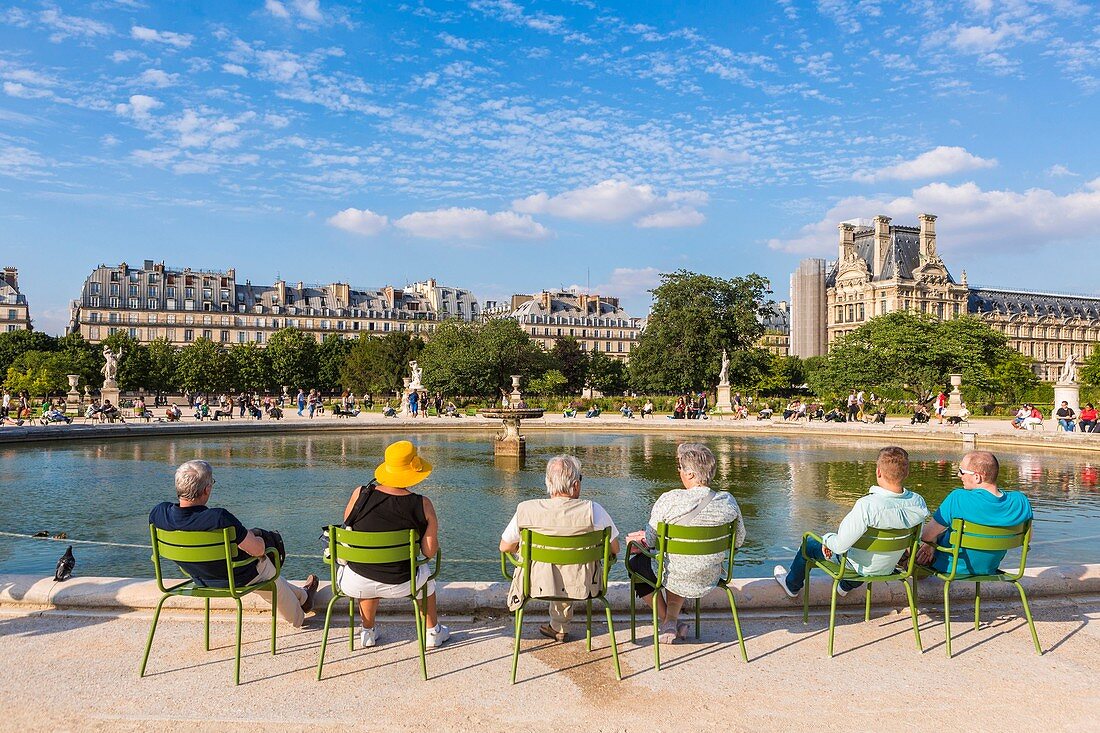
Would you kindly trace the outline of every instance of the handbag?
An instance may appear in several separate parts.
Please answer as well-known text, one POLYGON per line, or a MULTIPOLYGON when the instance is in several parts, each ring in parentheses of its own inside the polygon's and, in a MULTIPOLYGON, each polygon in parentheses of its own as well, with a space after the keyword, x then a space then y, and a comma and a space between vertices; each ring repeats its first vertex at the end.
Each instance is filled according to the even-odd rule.
MULTIPOLYGON (((374 489, 379 483, 373 479, 367 485, 359 487, 360 492, 356 502, 344 523, 344 529, 352 530, 354 524, 367 515, 378 503, 368 509, 367 505, 374 494, 374 489)), ((323 544, 324 548, 323 557, 325 561, 330 561, 330 541, 328 529, 328 525, 324 525, 318 538, 323 544)))

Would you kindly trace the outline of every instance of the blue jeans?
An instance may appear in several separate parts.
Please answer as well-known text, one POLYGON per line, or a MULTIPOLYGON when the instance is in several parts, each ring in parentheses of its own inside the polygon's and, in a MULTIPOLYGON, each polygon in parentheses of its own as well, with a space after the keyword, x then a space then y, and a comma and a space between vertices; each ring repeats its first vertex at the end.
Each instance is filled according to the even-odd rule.
MULTIPOLYGON (((801 552, 797 552, 792 563, 786 579, 788 589, 793 593, 798 593, 804 585, 806 561, 801 552)), ((806 554, 816 560, 825 560, 821 543, 811 538, 806 538, 805 543, 806 554)), ((862 585, 862 583, 848 580, 844 580, 839 583, 842 590, 849 591, 862 585)))
POLYGON ((1064 432, 1073 432, 1075 427, 1075 421, 1072 419, 1067 419, 1059 418, 1058 422, 1064 432))

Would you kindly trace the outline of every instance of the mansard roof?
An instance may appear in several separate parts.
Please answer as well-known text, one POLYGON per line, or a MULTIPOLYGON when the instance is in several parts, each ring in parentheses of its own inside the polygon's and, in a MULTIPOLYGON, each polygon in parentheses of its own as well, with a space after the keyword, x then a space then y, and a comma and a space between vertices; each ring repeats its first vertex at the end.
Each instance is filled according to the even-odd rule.
POLYGON ((765 331, 789 333, 790 329, 790 312, 774 302, 765 307, 758 317, 765 331))
MULTIPOLYGON (((857 255, 868 264, 870 280, 876 282, 895 280, 914 280, 914 271, 920 266, 920 227, 900 226, 890 226, 890 242, 880 272, 874 272, 875 235, 873 227, 857 227, 854 233, 854 244, 857 255)), ((840 264, 837 260, 831 264, 826 276, 826 287, 834 287, 840 264)), ((956 283, 948 271, 947 278, 949 283, 956 283)))
POLYGON ((1100 296, 1083 296, 989 288, 970 288, 967 311, 974 314, 987 313, 995 313, 1003 315, 1025 315, 1038 317, 1051 316, 1058 318, 1067 318, 1100 319, 1100 296))

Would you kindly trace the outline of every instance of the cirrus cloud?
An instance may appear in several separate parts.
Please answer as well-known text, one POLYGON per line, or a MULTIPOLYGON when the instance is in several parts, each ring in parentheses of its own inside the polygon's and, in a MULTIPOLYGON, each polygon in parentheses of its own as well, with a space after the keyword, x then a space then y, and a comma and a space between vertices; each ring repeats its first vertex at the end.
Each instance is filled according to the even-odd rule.
POLYGON ((131 37, 137 40, 166 44, 181 49, 189 47, 194 39, 193 35, 176 33, 171 31, 160 31, 150 28, 142 26, 133 26, 131 29, 131 37))

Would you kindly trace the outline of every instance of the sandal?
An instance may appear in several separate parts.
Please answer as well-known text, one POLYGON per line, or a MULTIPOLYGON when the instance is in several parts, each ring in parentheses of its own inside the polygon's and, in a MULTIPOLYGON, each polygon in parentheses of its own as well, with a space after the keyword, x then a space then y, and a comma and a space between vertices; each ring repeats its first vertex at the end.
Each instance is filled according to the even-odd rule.
POLYGON ((677 624, 676 631, 676 635, 678 640, 685 640, 688 638, 690 631, 690 625, 685 622, 681 622, 677 624))
POLYGON ((661 627, 658 638, 658 642, 662 644, 675 644, 679 639, 676 626, 671 624, 666 624, 661 627))

